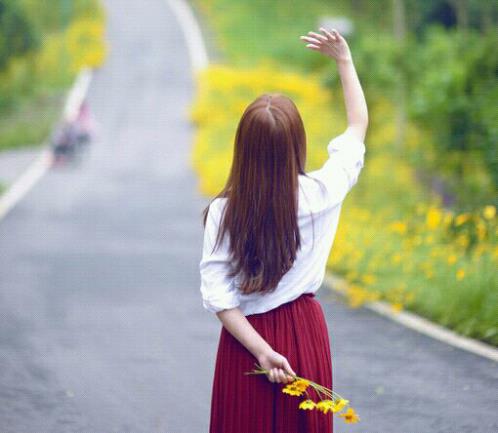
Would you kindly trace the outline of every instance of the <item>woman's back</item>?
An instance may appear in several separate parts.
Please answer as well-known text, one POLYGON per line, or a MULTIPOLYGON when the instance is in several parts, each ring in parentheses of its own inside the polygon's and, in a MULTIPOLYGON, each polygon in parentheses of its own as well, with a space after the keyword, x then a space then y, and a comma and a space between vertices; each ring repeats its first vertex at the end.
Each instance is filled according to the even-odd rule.
POLYGON ((266 312, 286 302, 292 301, 304 293, 315 293, 320 287, 324 278, 327 260, 335 237, 343 202, 348 193, 356 183, 364 163, 365 145, 357 137, 349 127, 345 132, 331 140, 327 148, 329 157, 320 169, 299 176, 298 224, 301 237, 301 246, 291 269, 284 274, 274 291, 264 293, 260 292, 245 294, 239 290, 240 281, 237 277, 231 278, 226 275, 230 267, 229 244, 229 237, 225 236, 217 251, 210 253, 220 225, 222 213, 227 202, 226 198, 216 198, 211 204, 207 218, 203 256, 200 264, 201 278, 201 292, 203 296, 203 306, 209 311, 214 312, 237 306, 246 315, 266 312))

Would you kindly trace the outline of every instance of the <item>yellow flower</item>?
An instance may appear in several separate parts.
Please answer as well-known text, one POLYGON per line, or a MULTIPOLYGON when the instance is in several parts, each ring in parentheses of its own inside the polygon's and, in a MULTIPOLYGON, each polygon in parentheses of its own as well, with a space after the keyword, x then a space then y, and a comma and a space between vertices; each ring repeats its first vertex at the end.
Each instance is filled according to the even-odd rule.
POLYGON ((291 383, 286 385, 282 390, 283 393, 286 393, 293 396, 299 396, 303 394, 303 389, 299 387, 296 387, 294 382, 291 383))
POLYGON ((315 402, 309 399, 303 401, 299 404, 299 408, 305 410, 311 410, 315 408, 316 406, 315 402))
POLYGON ((338 412, 342 410, 349 402, 349 400, 344 399, 340 398, 339 400, 333 402, 332 412, 338 412))
POLYGON ((457 260, 457 256, 454 254, 450 254, 452 255, 448 256, 448 260, 447 258, 448 264, 452 264, 456 262, 457 260))
POLYGON ((302 395, 303 393, 307 388, 310 384, 310 382, 306 379, 298 379, 293 382, 286 385, 282 390, 282 392, 289 394, 289 395, 298 396, 302 395))
POLYGON ((399 263, 401 260, 401 255, 399 253, 395 253, 392 257, 392 262, 395 263, 399 263))
POLYGON ((469 220, 470 216, 470 214, 468 213, 462 213, 455 218, 455 225, 458 226, 469 220))
POLYGON ((346 423, 355 423, 359 421, 360 420, 359 416, 355 413, 354 409, 350 407, 345 413, 338 415, 341 417, 343 417, 346 423))
POLYGON ((476 229, 479 241, 480 240, 484 240, 486 235, 486 225, 480 220, 477 222, 476 229))
POLYGON ((357 285, 351 285, 347 288, 347 292, 346 294, 348 299, 348 303, 350 307, 355 308, 359 307, 364 303, 368 301, 368 291, 357 285))
POLYGON ((462 269, 458 269, 458 271, 456 273, 456 278, 459 280, 463 279, 465 275, 465 271, 462 269))
POLYGON ((426 223, 429 229, 435 229, 440 223, 442 218, 442 214, 440 210, 436 208, 432 208, 427 212, 426 219, 426 223))
POLYGON ((372 274, 366 274, 362 276, 362 279, 365 284, 373 284, 376 280, 376 276, 372 274))
POLYGON ((304 379, 299 379, 293 382, 292 383, 292 384, 295 388, 299 390, 304 391, 307 389, 310 384, 310 383, 308 380, 304 379))
POLYGON ((407 229, 407 225, 404 223, 400 221, 396 221, 392 223, 391 223, 390 227, 391 231, 396 232, 402 234, 406 233, 407 229))
POLYGON ((496 214, 496 210, 495 206, 491 205, 488 205, 484 207, 483 214, 486 219, 492 219, 494 218, 496 214))
POLYGON ((332 411, 334 406, 334 402, 331 400, 321 400, 320 402, 316 403, 316 409, 324 413, 325 415, 328 411, 332 411))
POLYGON ((403 304, 400 302, 393 302, 395 303, 391 303, 391 307, 392 311, 396 313, 401 311, 403 308, 403 304))

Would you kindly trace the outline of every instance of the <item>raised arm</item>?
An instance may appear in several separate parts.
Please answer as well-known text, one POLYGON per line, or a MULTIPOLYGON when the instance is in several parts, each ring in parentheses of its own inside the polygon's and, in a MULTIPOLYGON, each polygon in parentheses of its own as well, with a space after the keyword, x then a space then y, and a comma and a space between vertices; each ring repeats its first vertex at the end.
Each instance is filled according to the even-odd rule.
POLYGON ((335 59, 338 69, 342 85, 347 115, 348 126, 343 133, 331 140, 327 148, 329 157, 320 169, 307 174, 321 181, 326 188, 324 205, 331 208, 343 202, 346 196, 356 183, 364 164, 364 156, 366 149, 364 144, 368 122, 368 113, 365 98, 353 62, 351 52, 344 38, 335 30, 330 31, 320 28, 324 35, 314 32, 308 32, 308 36, 301 36, 301 40, 309 43, 305 47, 318 51, 328 57, 335 59))
POLYGON ((300 36, 301 40, 309 42, 306 47, 320 52, 326 56, 334 59, 336 62, 342 85, 347 115, 348 128, 353 135, 361 141, 364 142, 368 124, 368 111, 366 101, 353 61, 350 49, 344 37, 338 33, 335 29, 329 31, 321 27, 320 30, 323 34, 310 31, 307 36, 300 36))

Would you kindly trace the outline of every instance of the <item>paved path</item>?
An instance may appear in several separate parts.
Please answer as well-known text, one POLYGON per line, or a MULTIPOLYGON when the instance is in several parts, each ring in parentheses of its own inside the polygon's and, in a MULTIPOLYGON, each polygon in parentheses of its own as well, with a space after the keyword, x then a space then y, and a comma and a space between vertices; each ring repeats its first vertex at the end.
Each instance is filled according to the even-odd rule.
POLYGON ((40 153, 40 148, 35 148, 30 147, 4 151, 0 152, 0 185, 6 188, 16 180, 36 159, 40 153))
POLYGON ((99 139, 79 166, 52 170, 0 224, 0 277, 0 433, 35 433, 78 432, 98 433, 125 432, 202 432, 206 430, 209 386, 219 323, 201 308, 198 290, 198 264, 202 235, 199 212, 206 201, 195 194, 196 178, 187 168, 193 130, 185 118, 193 93, 188 58, 181 30, 164 0, 108 0, 111 53, 107 66, 96 72, 89 95, 91 107, 100 127, 99 139))
MULTIPOLYGON (((187 163, 193 132, 185 116, 193 94, 188 58, 181 32, 165 0, 107 0, 112 51, 107 65, 95 74, 89 95, 94 114, 100 125, 100 135, 79 165, 51 170, 0 224, 0 433, 207 433, 212 377, 220 324, 215 316, 201 309, 198 270, 202 232, 199 213, 207 201, 196 194, 196 180, 187 163)), ((350 398, 364 420, 360 425, 346 427, 337 419, 335 433, 496 433, 497 364, 456 350, 402 328, 365 310, 350 311, 323 289, 318 293, 328 319, 332 345, 336 390, 350 398)))

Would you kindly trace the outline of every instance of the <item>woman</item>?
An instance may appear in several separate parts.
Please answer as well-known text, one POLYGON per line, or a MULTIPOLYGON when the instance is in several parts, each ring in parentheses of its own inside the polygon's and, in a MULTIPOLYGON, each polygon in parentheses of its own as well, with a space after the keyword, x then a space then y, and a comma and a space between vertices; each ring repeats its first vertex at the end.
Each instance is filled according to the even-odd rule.
MULTIPOLYGON (((205 309, 216 314, 222 324, 216 361, 211 403, 210 433, 330 433, 333 429, 332 414, 298 409, 299 398, 282 393, 282 388, 296 373, 332 389, 332 366, 328 331, 321 305, 314 297, 323 280, 327 258, 333 243, 343 200, 356 182, 364 163, 364 141, 368 123, 367 106, 347 42, 337 31, 320 28, 321 33, 311 32, 301 38, 308 48, 335 59, 341 79, 347 113, 348 126, 345 132, 331 140, 327 148, 329 158, 319 170, 305 174, 306 138, 302 121, 294 102, 280 94, 263 94, 247 107, 237 128, 232 167, 226 186, 204 211, 204 246, 200 264, 202 301, 205 309), (270 372, 266 375, 243 375, 255 367, 255 361, 270 372)), ((310 389, 311 396, 316 402, 320 398, 310 389)))

